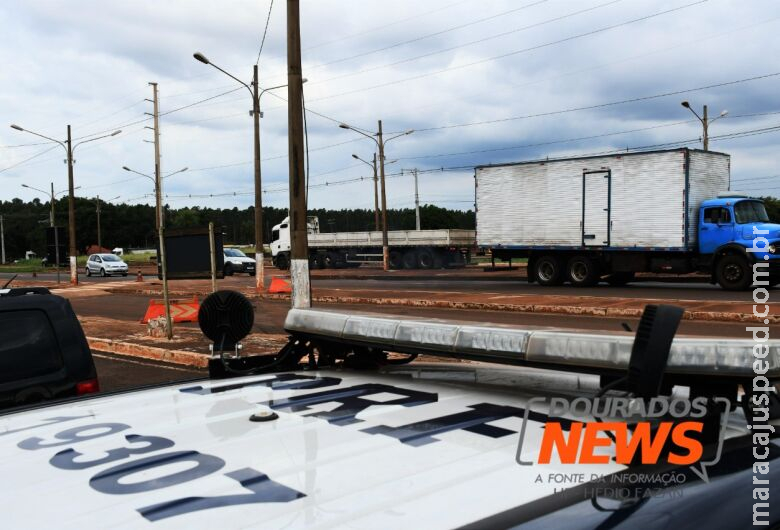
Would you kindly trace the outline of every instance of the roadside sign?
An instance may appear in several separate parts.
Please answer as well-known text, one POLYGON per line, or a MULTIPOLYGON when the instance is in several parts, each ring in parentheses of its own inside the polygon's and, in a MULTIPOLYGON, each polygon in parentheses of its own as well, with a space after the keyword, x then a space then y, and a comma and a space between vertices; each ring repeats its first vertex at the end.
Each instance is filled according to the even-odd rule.
MULTIPOLYGON (((204 228, 182 229, 166 229, 164 235, 167 270, 167 276, 168 280, 183 279, 211 279, 211 249, 209 231, 208 227, 204 228)), ((221 231, 217 230, 214 235, 216 270, 217 278, 223 278, 224 257, 223 252, 223 239, 221 231)), ((162 278, 158 245, 158 278, 162 278)))

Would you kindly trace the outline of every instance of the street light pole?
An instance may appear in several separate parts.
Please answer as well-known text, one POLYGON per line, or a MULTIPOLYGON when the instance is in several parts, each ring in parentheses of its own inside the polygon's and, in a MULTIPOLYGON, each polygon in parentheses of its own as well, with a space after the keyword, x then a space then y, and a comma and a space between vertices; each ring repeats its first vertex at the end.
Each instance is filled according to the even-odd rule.
MULTIPOLYGON (((385 271, 389 270, 389 250, 388 235, 387 212, 386 196, 385 177, 385 164, 386 166, 384 151, 386 143, 396 138, 411 134, 415 131, 411 129, 385 140, 383 138, 382 121, 378 119, 378 131, 376 135, 377 138, 351 126, 344 123, 339 124, 340 128, 354 131, 374 141, 377 145, 379 152, 379 159, 382 207, 382 234, 383 256, 383 267, 385 271)), ((389 164, 396 161, 386 163, 389 164)))
POLYGON ((96 204, 97 226, 97 244, 100 252, 102 250, 101 234, 100 221, 100 198, 97 194, 96 200, 96 204))
POLYGON ((55 197, 54 186, 53 182, 50 183, 51 187, 51 191, 50 210, 50 227, 54 227, 55 226, 54 221, 55 223, 55 203, 54 205, 55 197))
POLYGON ((702 138, 703 148, 704 152, 709 150, 709 137, 708 133, 709 125, 715 121, 727 115, 729 110, 723 110, 718 117, 711 120, 708 117, 708 106, 703 104, 703 115, 699 116, 690 105, 688 101, 682 101, 681 105, 691 111, 699 120, 702 124, 703 134, 702 138))
POLYGON ((71 285, 77 285, 78 283, 75 222, 75 200, 74 191, 75 189, 73 179, 73 153, 76 147, 84 143, 118 135, 122 132, 121 129, 105 135, 88 139, 78 143, 74 146, 72 143, 71 130, 71 126, 67 124, 67 140, 63 142, 32 131, 26 130, 18 125, 12 123, 11 128, 21 132, 26 132, 59 144, 65 149, 67 157, 66 161, 68 165, 68 178, 69 210, 68 214, 69 222, 69 241, 70 267, 71 285))
POLYGON ((73 172, 73 150, 71 132, 71 126, 67 124, 67 148, 68 180, 68 191, 69 195, 68 206, 69 232, 69 251, 70 273, 70 281, 71 285, 78 285, 77 258, 76 242, 75 219, 75 202, 73 172))
POLYGON ((375 231, 380 231, 380 217, 378 187, 377 158, 376 152, 374 152, 373 157, 373 161, 374 162, 370 163, 364 160, 357 155, 353 153, 352 157, 372 167, 373 171, 374 194, 375 210, 375 231))

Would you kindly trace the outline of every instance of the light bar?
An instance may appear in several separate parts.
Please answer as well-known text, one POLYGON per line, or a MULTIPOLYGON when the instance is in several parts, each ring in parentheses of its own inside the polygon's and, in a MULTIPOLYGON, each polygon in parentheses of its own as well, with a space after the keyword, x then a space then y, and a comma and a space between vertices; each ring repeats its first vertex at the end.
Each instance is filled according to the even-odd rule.
MULTIPOLYGON (((532 365, 570 371, 623 371, 627 370, 634 339, 633 335, 566 331, 556 331, 551 328, 531 327, 523 328, 493 324, 478 324, 446 320, 310 309, 293 309, 288 312, 284 329, 290 333, 333 342, 375 347, 390 351, 409 353, 422 353, 510 364, 532 365)), ((735 378, 753 378, 753 347, 756 343, 750 339, 723 339, 682 337, 674 339, 665 373, 735 378)), ((780 380, 780 341, 770 339, 767 343, 770 352, 764 360, 770 365, 766 377, 780 380)))

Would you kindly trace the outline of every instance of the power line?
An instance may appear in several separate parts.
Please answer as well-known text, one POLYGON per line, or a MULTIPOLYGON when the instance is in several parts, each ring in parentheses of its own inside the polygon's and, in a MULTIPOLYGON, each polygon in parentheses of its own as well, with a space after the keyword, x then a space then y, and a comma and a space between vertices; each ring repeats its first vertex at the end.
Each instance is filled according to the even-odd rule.
POLYGON ((259 50, 256 62, 256 65, 260 65, 259 64, 260 57, 263 50, 264 42, 265 42, 270 20, 273 6, 273 0, 271 0, 270 3, 264 30, 259 50))
POLYGON ((10 166, 0 169, 0 173, 1 173, 19 166, 44 154, 49 152, 54 149, 55 149, 61 146, 58 143, 47 149, 41 151, 19 162, 15 163, 10 166))
MULTIPOLYGON (((549 0, 538 0, 534 2, 489 16, 446 28, 446 29, 422 35, 412 39, 407 40, 353 55, 318 64, 308 68, 311 70, 320 68, 385 51, 399 47, 408 44, 417 42, 464 28, 507 15, 516 12, 530 8, 546 2, 549 0)), ((611 3, 619 2, 624 0, 613 0, 611 3)))
MULTIPOLYGON (((474 45, 486 42, 531 29, 539 27, 592 11, 618 3, 624 0, 613 0, 588 8, 572 12, 535 23, 467 42, 415 56, 406 58, 393 62, 375 66, 317 81, 314 83, 323 83, 369 72, 380 69, 387 68, 452 51, 474 45)), ((530 51, 538 48, 534 47, 524 51, 530 51)), ((334 61, 325 65, 332 64, 341 61, 334 61)), ((407 42, 413 42, 420 39, 415 39, 407 42)), ((352 57, 358 57, 366 54, 361 54, 352 57)), ((548 46, 556 43, 552 43, 543 46, 548 46)), ((388 49, 396 46, 389 46, 388 49)), ((383 51, 382 48, 376 51, 383 51)))
POLYGON ((605 32, 614 29, 675 12, 707 2, 709 0, 699 0, 692 3, 619 23, 542 44, 470 62, 420 74, 413 76, 394 80, 333 95, 320 97, 313 101, 320 101, 366 91, 432 76, 477 65, 544 48, 605 32))

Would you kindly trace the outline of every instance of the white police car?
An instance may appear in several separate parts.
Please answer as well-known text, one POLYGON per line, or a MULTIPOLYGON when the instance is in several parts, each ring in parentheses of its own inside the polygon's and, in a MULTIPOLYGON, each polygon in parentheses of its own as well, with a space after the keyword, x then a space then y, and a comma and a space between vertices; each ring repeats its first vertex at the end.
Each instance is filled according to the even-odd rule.
MULTIPOLYGON (((221 337, 214 347, 212 374, 234 378, 202 380, 51 405, 0 416, 0 459, 5 485, 0 508, 6 528, 459 528, 745 528, 756 520, 780 524, 780 503, 753 499, 756 477, 767 482, 767 495, 778 496, 780 447, 774 435, 765 443, 767 472, 756 472, 753 442, 742 409, 714 405, 744 373, 737 364, 751 350, 745 341, 723 341, 712 345, 711 358, 720 363, 717 371, 690 355, 707 341, 668 340, 662 378, 652 381, 654 353, 625 351, 623 339, 591 334, 578 343, 575 335, 541 329, 529 330, 311 310, 292 310, 285 324, 293 339, 279 355, 257 361, 219 353, 234 348, 241 334, 227 328, 204 300, 206 335, 221 337), (691 412, 656 417, 628 459, 622 453, 630 443, 601 411, 583 414, 575 403, 601 398, 615 401, 632 389, 641 396, 625 400, 629 407, 650 403, 645 393, 658 382, 663 403, 696 401, 694 394, 679 386, 666 395, 663 385, 688 383, 697 395, 705 395, 705 418, 691 412), (527 366, 450 363, 397 365, 375 346, 381 342, 405 352, 407 338, 426 353, 481 359, 491 355, 506 363, 510 351, 518 350, 513 362, 527 366), (701 437, 682 435, 656 445, 664 428, 687 430, 701 418, 701 437), (616 442, 605 436, 588 437, 584 426, 616 431, 616 442), (633 372, 604 386, 606 376, 626 370, 630 352, 633 372), (554 402, 571 406, 560 417, 554 413, 554 402), (697 446, 704 451, 692 465, 697 446), (616 395, 620 379, 627 386, 616 395)), ((637 342, 661 351, 665 347, 651 326, 638 334, 637 342)), ((769 344, 770 375, 773 381, 780 375, 780 345, 769 344)), ((225 297, 220 310, 231 307, 225 297)))

